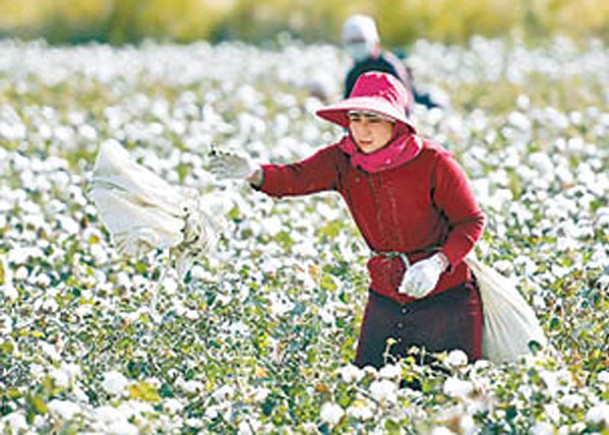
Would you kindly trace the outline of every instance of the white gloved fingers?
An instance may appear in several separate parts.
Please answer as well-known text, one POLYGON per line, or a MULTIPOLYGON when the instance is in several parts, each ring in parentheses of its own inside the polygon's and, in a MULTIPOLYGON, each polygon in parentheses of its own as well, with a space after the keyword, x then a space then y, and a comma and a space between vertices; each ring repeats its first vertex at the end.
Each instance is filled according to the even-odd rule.
POLYGON ((421 298, 433 291, 436 286, 445 267, 441 258, 436 255, 429 258, 418 262, 406 270, 398 292, 404 294, 417 298, 421 298))
POLYGON ((217 150, 209 154, 209 162, 208 167, 210 172, 222 179, 245 179, 254 171, 255 167, 248 157, 229 152, 217 151, 217 150))

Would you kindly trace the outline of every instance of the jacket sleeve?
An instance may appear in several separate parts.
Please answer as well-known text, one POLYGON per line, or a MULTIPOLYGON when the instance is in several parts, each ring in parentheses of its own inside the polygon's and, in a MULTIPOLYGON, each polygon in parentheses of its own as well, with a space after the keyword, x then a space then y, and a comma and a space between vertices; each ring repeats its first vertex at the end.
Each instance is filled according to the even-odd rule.
POLYGON ((464 172, 452 156, 448 153, 440 153, 433 172, 433 185, 432 197, 435 204, 447 218, 450 229, 446 240, 441 249, 449 261, 452 269, 459 264, 472 248, 481 236, 485 225, 485 218, 474 197, 464 172))
POLYGON ((304 195, 317 192, 337 189, 339 173, 339 151, 336 144, 319 151, 312 156, 300 162, 286 165, 262 165, 264 174, 263 183, 259 190, 271 196, 276 197, 304 195))

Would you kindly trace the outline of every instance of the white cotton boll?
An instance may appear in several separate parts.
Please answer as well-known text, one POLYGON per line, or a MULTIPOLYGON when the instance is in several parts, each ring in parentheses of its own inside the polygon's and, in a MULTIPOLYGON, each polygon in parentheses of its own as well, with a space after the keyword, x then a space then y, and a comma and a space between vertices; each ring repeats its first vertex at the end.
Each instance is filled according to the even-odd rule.
POLYGON ((184 317, 189 320, 191 321, 195 321, 199 319, 200 318, 200 314, 195 310, 191 310, 189 309, 184 313, 184 317))
POLYGON ((530 99, 527 95, 521 94, 517 97, 516 103, 517 105, 520 109, 526 110, 530 108, 530 99))
POLYGON ((528 257, 529 256, 521 255, 514 259, 513 264, 520 270, 521 270, 524 275, 527 276, 531 275, 536 272, 538 268, 535 262, 528 257))
POLYGON ((338 374, 342 377, 345 382, 350 383, 359 382, 365 375, 364 371, 352 364, 349 364, 345 366, 338 369, 338 374))
POLYGON ((347 410, 347 415, 351 417, 363 421, 371 420, 374 416, 375 409, 371 404, 366 401, 362 400, 356 400, 347 410))
POLYGON ((585 143, 582 137, 574 137, 570 138, 567 142, 567 150, 574 153, 581 153, 585 147, 585 143))
POLYGON ((66 388, 69 386, 70 380, 70 379, 67 373, 66 373, 60 369, 55 369, 55 368, 50 371, 50 376, 51 376, 53 380, 55 385, 62 388, 66 388))
POLYGON ((25 416, 20 412, 13 412, 3 417, 0 421, 0 429, 8 429, 12 433, 19 434, 23 432, 28 434, 28 425, 25 416))
POLYGON ((67 216, 57 216, 57 220, 61 227, 67 234, 72 235, 77 234, 80 230, 80 225, 73 219, 67 216))
POLYGON ((130 400, 120 404, 117 409, 118 413, 128 419, 141 416, 145 414, 152 413, 154 412, 154 409, 150 403, 145 402, 138 400, 130 400))
POLYGON ((117 280, 117 286, 126 289, 130 288, 133 284, 130 276, 126 272, 122 271, 117 274, 116 282, 117 280))
POLYGON ((187 418, 184 422, 185 425, 192 428, 199 429, 203 427, 204 426, 204 422, 200 419, 194 418, 187 418))
POLYGON ((557 404, 553 403, 549 404, 544 405, 544 410, 549 419, 555 424, 558 424, 560 420, 562 414, 557 404))
POLYGON ((241 421, 239 424, 237 433, 239 434, 237 435, 253 435, 254 433, 250 427, 249 423, 245 421, 241 421))
POLYGON ((546 388, 542 391, 549 397, 555 397, 560 388, 559 377, 557 373, 548 371, 543 371, 540 373, 540 377, 546 388))
POLYGON ((219 407, 217 406, 208 406, 205 411, 205 417, 210 420, 213 420, 217 418, 219 414, 219 407))
POLYGON ((517 128, 522 131, 526 131, 530 130, 531 126, 531 122, 526 115, 520 112, 511 112, 508 116, 508 122, 513 126, 517 128))
POLYGON ((469 381, 465 381, 455 377, 450 377, 445 381, 443 389, 443 393, 451 397, 463 399, 467 397, 473 392, 474 388, 473 384, 469 381))
POLYGON ((54 345, 41 341, 39 345, 43 353, 47 356, 52 360, 55 361, 59 361, 61 358, 61 356, 54 345))
POLYGON ((52 313, 57 312, 59 308, 59 306, 55 299, 51 298, 47 298, 44 302, 41 307, 41 310, 45 312, 52 313))
POLYGON ((102 384, 102 387, 108 394, 120 396, 127 393, 127 386, 129 385, 129 381, 122 373, 114 371, 104 373, 102 384))
POLYGON ((178 289, 179 284, 178 283, 176 279, 172 277, 167 277, 162 281, 161 286, 164 290, 164 292, 168 295, 175 295, 178 289))
POLYGON ((532 435, 554 435, 555 431, 555 429, 553 425, 549 423, 545 422, 537 422, 531 429, 531 431, 532 435))
POLYGON ((292 246, 292 251, 295 255, 305 257, 317 257, 319 253, 318 249, 315 244, 313 240, 309 239, 305 239, 292 246))
POLYGON ((54 399, 47 404, 48 409, 51 413, 56 415, 65 420, 69 420, 73 418, 77 414, 81 413, 82 411, 79 405, 75 403, 69 401, 61 400, 54 399))
POLYGON ((606 371, 599 372, 597 376, 597 380, 602 383, 607 384, 605 385, 609 386, 609 372, 608 370, 604 370, 606 371))
POLYGON ((571 169, 568 166, 564 165, 557 165, 557 167, 555 171, 557 178, 562 182, 569 185, 573 183, 574 181, 574 176, 571 169))
POLYGON ((15 248, 9 251, 8 258, 11 263, 19 265, 26 264, 30 259, 40 258, 44 256, 42 250, 36 247, 25 247, 21 248, 15 248))
POLYGON ((549 156, 545 153, 537 152, 532 154, 528 157, 528 161, 531 166, 538 172, 540 178, 547 180, 552 180, 554 177, 554 164, 549 156))
POLYGON ((48 288, 51 283, 51 280, 49 276, 45 274, 42 273, 37 275, 30 277, 30 281, 33 285, 44 289, 44 288, 48 288))
POLYGON ((444 426, 435 426, 431 432, 431 435, 456 435, 454 434, 456 433, 444 426))
POLYGON ((449 352, 445 362, 450 367, 458 368, 459 367, 465 367, 468 363, 468 358, 464 351, 457 349, 449 352))
POLYGON ((267 233, 273 237, 277 235, 282 229, 282 224, 280 219, 277 215, 273 215, 262 219, 260 223, 261 223, 263 231, 267 233))
POLYGON ((586 422, 597 425, 601 425, 607 429, 609 426, 609 404, 603 403, 595 406, 588 410, 586 414, 586 422))
POLYGON ((584 402, 584 401, 583 397, 577 394, 568 394, 561 399, 561 404, 565 407, 569 409, 583 408, 584 402))
POLYGON ((339 423, 342 418, 343 418, 344 414, 344 410, 337 404, 329 402, 325 402, 322 406, 320 413, 320 419, 324 422, 329 424, 333 426, 339 423))
POLYGON ((271 305, 270 309, 273 314, 277 316, 283 316, 288 313, 294 309, 294 303, 287 299, 286 295, 276 292, 270 295, 269 297, 271 305))
POLYGON ((329 221, 333 221, 339 219, 340 211, 336 207, 332 207, 327 204, 323 202, 319 202, 317 205, 317 212, 325 219, 329 221))
POLYGON ((91 255, 94 262, 97 266, 101 266, 107 264, 109 260, 109 256, 107 251, 106 251, 105 247, 100 244, 93 244, 90 248, 91 255))
POLYGON ((228 385, 223 385, 215 391, 212 395, 213 398, 220 401, 225 401, 229 399, 234 393, 234 388, 228 385))
POLYGON ((0 336, 6 335, 8 336, 13 330, 13 322, 11 318, 6 314, 1 313, 3 314, 0 314, 0 336))
POLYGON ((400 377, 402 372, 401 368, 399 365, 395 364, 388 364, 381 368, 379 372, 379 376, 382 378, 389 379, 396 379, 400 377))
MULTIPOLYGON (((554 264, 551 268, 551 272, 557 277, 561 278, 567 275, 572 271, 569 267, 565 267, 554 264)), ((573 249, 577 249, 577 245, 574 245, 573 249)))
POLYGON ((0 270, 3 276, 3 280, 0 283, 0 291, 8 301, 15 301, 18 297, 18 292, 14 285, 12 269, 11 269, 5 256, 0 256, 0 270))
POLYGON ((472 192, 473 190, 474 195, 481 204, 487 203, 490 195, 490 184, 488 178, 481 178, 470 181, 472 192))
POLYGON ((87 124, 79 127, 78 128, 78 133, 85 141, 94 142, 97 140, 98 136, 97 130, 92 126, 87 124))
POLYGON ((502 210, 512 202, 513 196, 512 192, 508 189, 498 189, 492 196, 489 201, 488 205, 495 210, 500 211, 502 210))
POLYGON ((397 397, 396 394, 397 390, 397 386, 394 382, 387 380, 379 380, 371 383, 370 388, 370 392, 375 399, 379 401, 384 400, 392 403, 396 401, 397 397))
POLYGON ((183 409, 184 408, 184 404, 181 400, 173 398, 169 398, 164 401, 163 405, 163 409, 170 414, 176 414, 180 413, 183 409))
POLYGON ((264 402, 271 392, 272 391, 267 388, 261 387, 256 387, 253 394, 253 399, 255 403, 260 403, 264 402))
POLYGON ((195 380, 183 381, 185 380, 179 380, 177 383, 178 387, 180 388, 187 393, 192 394, 194 394, 200 391, 203 391, 205 387, 203 383, 199 381, 195 380))
POLYGON ((20 266, 16 271, 14 277, 15 280, 19 281, 23 281, 27 279, 28 277, 28 272, 27 267, 23 266, 20 266))
POLYGON ((126 420, 119 420, 114 422, 107 426, 107 433, 113 435, 136 435, 140 432, 137 426, 131 423, 126 420))

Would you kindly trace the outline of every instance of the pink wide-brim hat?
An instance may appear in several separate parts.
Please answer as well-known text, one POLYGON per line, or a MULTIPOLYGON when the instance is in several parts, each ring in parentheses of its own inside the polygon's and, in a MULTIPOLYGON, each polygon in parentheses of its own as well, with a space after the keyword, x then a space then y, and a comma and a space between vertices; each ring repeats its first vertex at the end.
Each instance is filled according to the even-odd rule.
POLYGON ((416 129, 406 115, 406 108, 409 103, 409 94, 402 83, 392 75, 380 72, 367 72, 359 77, 355 84, 351 93, 348 98, 339 102, 317 110, 316 114, 321 118, 346 128, 349 126, 348 111, 359 111, 370 112, 385 116, 404 124, 416 134, 416 129))

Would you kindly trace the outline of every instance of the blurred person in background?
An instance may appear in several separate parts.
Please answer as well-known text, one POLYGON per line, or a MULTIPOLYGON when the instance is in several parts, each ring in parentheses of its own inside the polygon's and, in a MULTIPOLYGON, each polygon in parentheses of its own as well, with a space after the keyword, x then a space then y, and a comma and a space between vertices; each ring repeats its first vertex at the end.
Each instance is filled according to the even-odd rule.
POLYGON ((394 338, 388 352, 395 357, 404 357, 414 344, 434 352, 461 348, 472 361, 481 358, 482 322, 482 304, 474 278, 464 258, 482 234, 485 219, 473 196, 465 176, 452 154, 433 142, 420 137, 403 109, 411 96, 400 81, 391 75, 379 72, 368 72, 360 76, 347 99, 318 110, 316 115, 345 129, 344 136, 336 143, 324 148, 301 162, 285 165, 254 165, 247 156, 217 151, 210 155, 209 170, 219 178, 247 180, 253 188, 273 197, 298 196, 324 191, 335 191, 341 195, 371 251, 371 256, 367 264, 370 278, 368 300, 361 327, 355 362, 360 368, 369 365, 378 368, 385 364, 389 339, 394 338))
POLYGON ((418 92, 414 85, 413 72, 406 66, 402 60, 392 53, 382 49, 379 35, 376 24, 373 18, 369 16, 356 14, 351 16, 345 21, 342 31, 342 39, 344 48, 353 60, 354 64, 347 74, 344 86, 344 98, 348 97, 355 83, 361 74, 371 71, 378 71, 388 73, 399 79, 410 94, 405 109, 407 114, 411 113, 414 102, 430 108, 439 106, 428 93, 418 92))

